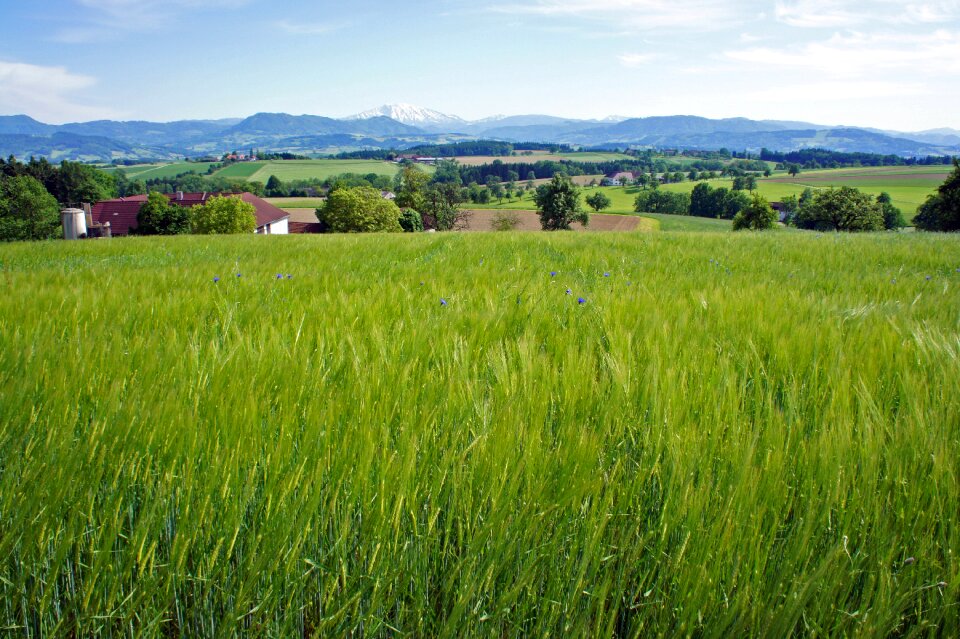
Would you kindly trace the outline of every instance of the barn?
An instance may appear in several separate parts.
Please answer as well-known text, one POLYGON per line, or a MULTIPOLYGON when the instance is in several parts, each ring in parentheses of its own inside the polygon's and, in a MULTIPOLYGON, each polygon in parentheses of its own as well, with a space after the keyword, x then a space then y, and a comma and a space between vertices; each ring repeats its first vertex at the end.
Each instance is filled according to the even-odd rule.
MULTIPOLYGON (((219 195, 238 197, 254 206, 257 223, 256 234, 277 234, 284 235, 289 233, 289 213, 250 193, 232 194, 206 193, 190 193, 178 192, 166 195, 173 204, 185 207, 191 207, 203 204, 210 198, 219 195)), ((102 224, 109 222, 113 236, 127 236, 137 225, 137 215, 141 206, 147 199, 147 195, 137 195, 124 198, 102 201, 91 206, 90 215, 92 222, 102 224)))

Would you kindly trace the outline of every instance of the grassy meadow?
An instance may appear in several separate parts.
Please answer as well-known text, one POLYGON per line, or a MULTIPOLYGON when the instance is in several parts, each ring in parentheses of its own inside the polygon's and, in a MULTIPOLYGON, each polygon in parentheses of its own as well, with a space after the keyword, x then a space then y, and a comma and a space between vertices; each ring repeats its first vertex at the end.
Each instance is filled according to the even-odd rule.
POLYGON ((920 235, 662 233, 135 238, 0 246, 0 629, 9 637, 366 636, 370 637, 955 636, 960 632, 960 248, 955 237, 920 235))
MULTIPOLYGON (((294 180, 323 179, 345 173, 354 173, 364 175, 372 173, 392 177, 398 172, 398 165, 394 163, 370 160, 283 160, 278 161, 238 163, 224 168, 215 174, 219 176, 232 177, 240 177, 264 183, 273 175, 285 182, 294 180)), ((429 173, 434 172, 434 167, 423 165, 421 169, 429 173)))
POLYGON ((112 172, 118 168, 124 171, 128 179, 133 180, 140 179, 145 180, 159 178, 170 178, 185 173, 192 172, 203 175, 207 172, 212 163, 200 162, 176 162, 172 163, 151 164, 111 167, 103 167, 108 172, 112 172))

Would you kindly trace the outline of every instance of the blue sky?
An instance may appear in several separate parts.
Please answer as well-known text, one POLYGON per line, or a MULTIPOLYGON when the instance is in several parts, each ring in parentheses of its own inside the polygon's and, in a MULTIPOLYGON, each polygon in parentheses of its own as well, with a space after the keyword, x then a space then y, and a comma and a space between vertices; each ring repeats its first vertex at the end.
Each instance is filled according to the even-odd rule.
POLYGON ((263 110, 342 117, 386 103, 408 102, 468 118, 534 113, 587 118, 684 114, 793 120, 911 130, 960 126, 960 1, 867 0, 433 0, 332 2, 287 0, 0 0, 0 114, 24 113, 50 123, 106 118, 161 120, 246 116, 263 110))

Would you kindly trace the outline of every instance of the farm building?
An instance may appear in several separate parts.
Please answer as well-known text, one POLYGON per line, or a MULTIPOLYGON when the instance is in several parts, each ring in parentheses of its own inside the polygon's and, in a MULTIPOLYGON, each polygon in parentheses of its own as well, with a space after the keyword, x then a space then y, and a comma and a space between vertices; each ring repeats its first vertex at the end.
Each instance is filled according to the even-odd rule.
POLYGON ((602 186, 622 186, 631 183, 635 178, 635 174, 632 172, 615 172, 617 173, 612 173, 603 178, 601 182, 602 186))
MULTIPOLYGON (((137 215, 141 206, 147 199, 147 195, 137 195, 128 197, 98 202, 90 210, 92 222, 102 224, 110 223, 113 236, 127 236, 137 225, 137 215)), ((243 193, 233 196, 238 197, 254 206, 257 223, 256 234, 289 234, 289 213, 250 193, 243 193)), ((174 194, 166 194, 172 203, 184 207, 191 207, 203 204, 210 198, 222 194, 214 193, 188 193, 178 192, 174 194)))

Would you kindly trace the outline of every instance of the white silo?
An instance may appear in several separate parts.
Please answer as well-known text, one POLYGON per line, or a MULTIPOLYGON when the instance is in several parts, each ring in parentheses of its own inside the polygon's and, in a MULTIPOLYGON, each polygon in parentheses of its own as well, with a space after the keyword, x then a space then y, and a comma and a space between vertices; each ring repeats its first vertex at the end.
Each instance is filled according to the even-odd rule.
POLYGON ((84 211, 80 209, 70 208, 62 210, 62 218, 64 234, 64 238, 68 240, 73 240, 86 238, 87 234, 86 217, 84 211))

